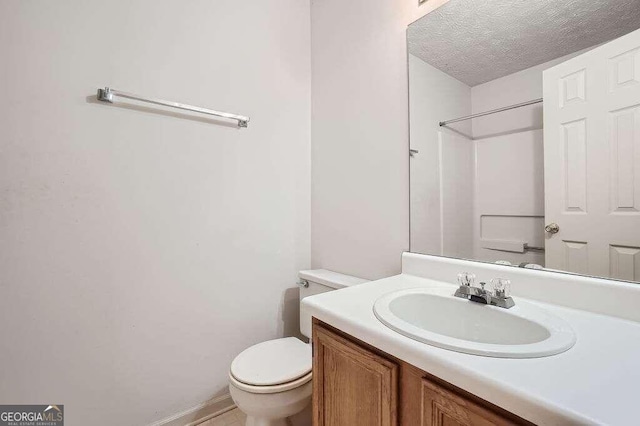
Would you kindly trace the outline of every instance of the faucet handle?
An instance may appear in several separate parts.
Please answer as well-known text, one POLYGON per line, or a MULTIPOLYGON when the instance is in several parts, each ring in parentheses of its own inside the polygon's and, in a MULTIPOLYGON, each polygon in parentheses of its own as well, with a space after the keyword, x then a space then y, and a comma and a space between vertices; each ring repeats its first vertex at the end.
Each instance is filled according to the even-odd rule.
POLYGON ((472 286, 475 282, 476 277, 474 273, 462 272, 464 273, 459 273, 457 277, 458 281, 459 286, 472 286))
POLYGON ((506 298, 510 296, 510 291, 511 283, 509 279, 499 278, 494 278, 490 281, 493 288, 493 293, 495 297, 502 298, 506 298))

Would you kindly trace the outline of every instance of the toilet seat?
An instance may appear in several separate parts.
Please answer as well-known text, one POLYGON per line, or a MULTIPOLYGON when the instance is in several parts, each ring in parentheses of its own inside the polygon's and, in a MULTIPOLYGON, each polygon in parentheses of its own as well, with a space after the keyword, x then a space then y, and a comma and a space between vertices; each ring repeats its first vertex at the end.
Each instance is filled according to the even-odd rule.
POLYGON ((267 386, 261 386, 251 385, 238 381, 230 372, 229 377, 231 384, 239 389, 249 393, 258 394, 270 394, 282 392, 297 388, 311 381, 312 379, 312 374, 310 371, 308 374, 290 382, 277 385, 267 386))
POLYGON ((249 392, 260 393, 268 393, 281 392, 301 385, 311 380, 312 359, 311 346, 294 337, 275 339, 257 344, 248 348, 237 356, 232 362, 229 376, 236 386, 249 392))

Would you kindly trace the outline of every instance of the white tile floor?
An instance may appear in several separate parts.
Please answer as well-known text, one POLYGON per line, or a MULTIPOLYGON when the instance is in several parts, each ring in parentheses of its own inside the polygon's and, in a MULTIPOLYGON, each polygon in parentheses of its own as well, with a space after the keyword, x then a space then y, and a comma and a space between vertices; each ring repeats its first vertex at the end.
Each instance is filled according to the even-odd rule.
POLYGON ((202 423, 198 424, 198 426, 244 426, 246 421, 246 415, 237 408, 233 409, 221 415, 208 420, 202 423))

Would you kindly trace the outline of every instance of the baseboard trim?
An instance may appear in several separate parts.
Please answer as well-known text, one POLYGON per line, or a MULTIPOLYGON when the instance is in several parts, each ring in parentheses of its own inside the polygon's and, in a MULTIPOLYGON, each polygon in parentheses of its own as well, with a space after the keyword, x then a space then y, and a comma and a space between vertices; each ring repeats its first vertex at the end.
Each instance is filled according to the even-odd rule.
POLYGON ((229 393, 215 398, 198 405, 151 424, 148 426, 193 426, 229 411, 236 407, 229 393))

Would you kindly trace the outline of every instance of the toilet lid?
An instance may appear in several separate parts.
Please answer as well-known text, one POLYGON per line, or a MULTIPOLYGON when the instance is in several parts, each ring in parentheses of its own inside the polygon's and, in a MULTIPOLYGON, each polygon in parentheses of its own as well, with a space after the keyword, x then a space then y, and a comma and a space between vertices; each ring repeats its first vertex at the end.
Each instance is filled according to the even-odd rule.
POLYGON ((231 374, 239 381, 251 385, 264 386, 277 385, 293 381, 309 373, 312 368, 312 361, 311 346, 296 338, 290 337, 263 342, 250 347, 239 354, 233 361, 231 365, 231 374))

